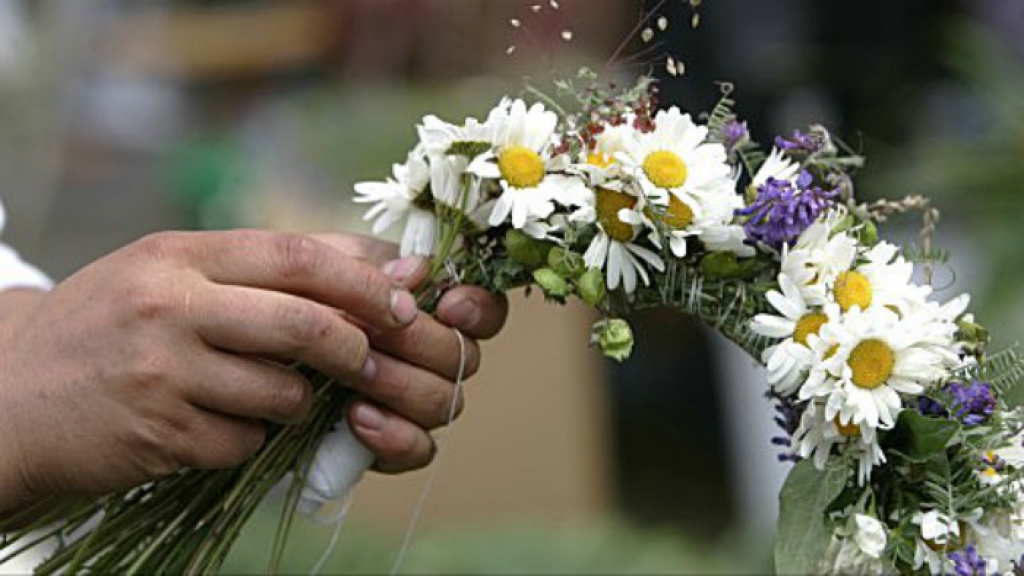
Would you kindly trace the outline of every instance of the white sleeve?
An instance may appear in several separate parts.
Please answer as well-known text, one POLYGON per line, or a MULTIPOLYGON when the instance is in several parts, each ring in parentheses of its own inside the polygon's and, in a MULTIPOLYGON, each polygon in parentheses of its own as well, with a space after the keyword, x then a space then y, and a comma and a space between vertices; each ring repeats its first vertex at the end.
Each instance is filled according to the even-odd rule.
MULTIPOLYGON (((18 253, 6 244, 0 243, 0 291, 15 288, 31 288, 43 290, 50 290, 53 286, 53 281, 37 268, 22 260, 18 253)), ((5 212, 1 203, 0 205, 0 231, 2 231, 5 221, 5 212)))

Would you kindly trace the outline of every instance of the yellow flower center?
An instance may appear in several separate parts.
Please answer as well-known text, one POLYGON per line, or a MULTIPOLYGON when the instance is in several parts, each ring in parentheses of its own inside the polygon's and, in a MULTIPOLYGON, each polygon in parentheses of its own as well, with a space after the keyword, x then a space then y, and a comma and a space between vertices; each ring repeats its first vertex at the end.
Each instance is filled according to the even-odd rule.
POLYGON ((677 155, 671 151, 659 150, 648 155, 643 164, 643 169, 649 180, 656 186, 662 188, 679 188, 687 181, 688 171, 686 163, 677 155))
POLYGON ((818 334, 822 326, 827 323, 828 318, 825 314, 818 312, 813 312, 804 315, 797 321, 793 336, 793 341, 808 347, 808 340, 809 336, 818 334))
POLYGON ((837 430, 842 436, 850 438, 862 436, 860 426, 855 424, 851 421, 844 424, 838 415, 834 418, 833 422, 837 429, 837 430))
POLYGON ((854 306, 859 306, 862 310, 866 310, 872 302, 873 294, 871 284, 864 275, 856 271, 848 271, 839 275, 834 286, 834 296, 843 311, 848 311, 854 306))
POLYGON ((852 371, 852 382, 859 387, 867 389, 875 389, 884 384, 892 375, 895 364, 895 352, 884 342, 877 339, 868 339, 859 343, 851 352, 847 362, 852 371))
POLYGON ((608 168, 614 164, 614 160, 608 155, 597 151, 588 154, 587 159, 588 164, 602 168, 608 168))
POLYGON ((828 360, 835 356, 839 349, 839 345, 833 345, 826 353, 824 356, 824 360, 828 360))
POLYGON ((534 188, 543 181, 545 174, 545 166, 543 160, 535 151, 523 146, 512 146, 503 151, 498 158, 498 166, 502 176, 510 185, 516 188, 534 188))
POLYGON ((598 188, 596 192, 596 198, 595 207, 599 224, 608 236, 614 240, 621 242, 628 242, 633 239, 634 231, 632 225, 621 221, 618 216, 619 212, 623 209, 631 209, 635 207, 637 199, 629 194, 606 189, 598 188))
POLYGON ((684 230, 691 224, 694 218, 694 212, 688 204, 671 194, 669 196, 669 205, 663 208, 663 212, 656 214, 649 207, 644 210, 648 218, 657 219, 673 230, 684 230))

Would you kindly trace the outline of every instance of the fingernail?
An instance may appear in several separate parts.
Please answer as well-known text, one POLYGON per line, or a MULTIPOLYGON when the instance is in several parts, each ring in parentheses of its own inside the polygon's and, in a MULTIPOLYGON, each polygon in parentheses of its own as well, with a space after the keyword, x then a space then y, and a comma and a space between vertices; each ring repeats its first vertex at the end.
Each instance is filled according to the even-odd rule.
POLYGON ((424 258, 417 256, 411 256, 385 263, 382 268, 383 273, 396 282, 402 282, 417 272, 424 262, 424 258))
POLYGON ((397 289, 392 292, 390 304, 393 315, 397 322, 403 325, 413 322, 418 314, 418 310, 416 302, 412 295, 408 291, 397 289))
POLYGON ((364 382, 372 381, 377 372, 377 364, 372 355, 367 357, 367 359, 360 373, 360 379, 364 382))
POLYGON ((472 300, 467 299, 455 304, 450 310, 448 319, 453 326, 465 328, 473 326, 479 322, 481 315, 480 307, 472 300))
POLYGON ((382 429, 385 423, 385 417, 380 411, 371 405, 367 404, 360 404, 354 409, 353 417, 356 424, 360 427, 374 431, 382 429))

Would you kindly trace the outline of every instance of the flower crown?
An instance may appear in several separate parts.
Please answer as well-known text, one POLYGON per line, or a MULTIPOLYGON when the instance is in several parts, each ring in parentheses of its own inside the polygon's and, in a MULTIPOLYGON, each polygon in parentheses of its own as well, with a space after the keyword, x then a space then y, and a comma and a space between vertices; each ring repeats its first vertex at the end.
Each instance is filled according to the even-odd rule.
POLYGON ((457 126, 428 115, 418 126, 419 142, 388 181, 356 185, 357 202, 369 204, 376 234, 403 222, 402 253, 434 256, 437 284, 469 283, 500 292, 523 286, 539 289, 551 301, 578 299, 602 312, 591 339, 606 356, 623 361, 632 349, 632 333, 623 316, 642 307, 668 306, 702 318, 760 361, 766 368, 769 397, 775 402, 784 435, 772 441, 785 449, 779 460, 796 462, 783 490, 776 561, 779 572, 946 572, 981 565, 990 571, 1023 570, 1024 542, 1022 415, 1008 408, 1000 398, 1023 372, 1015 351, 987 354, 988 333, 968 315, 966 294, 941 303, 930 286, 933 264, 944 256, 930 246, 938 214, 920 197, 866 204, 856 200, 852 176, 864 161, 820 126, 778 137, 769 151, 758 145, 735 113, 728 85, 715 109, 698 119, 676 107, 658 109, 656 84, 647 77, 623 92, 600 87, 591 73, 582 72, 585 90, 563 81, 559 87, 579 105, 571 114, 557 105, 504 99, 481 121, 470 119, 457 126), (904 248, 879 239, 877 226, 895 213, 922 208, 925 218, 922 248, 904 248))

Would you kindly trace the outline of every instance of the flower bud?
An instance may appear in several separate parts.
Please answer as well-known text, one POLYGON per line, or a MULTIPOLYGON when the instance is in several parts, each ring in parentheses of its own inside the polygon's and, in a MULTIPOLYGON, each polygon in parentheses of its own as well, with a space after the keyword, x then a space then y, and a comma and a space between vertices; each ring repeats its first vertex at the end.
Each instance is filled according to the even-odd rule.
POLYGON ((568 295, 570 288, 569 282, 553 270, 549 268, 543 268, 536 270, 533 274, 534 279, 549 297, 563 298, 568 295))
POLYGON ((599 306, 606 296, 606 287, 604 275, 600 268, 589 268, 577 281, 577 288, 579 296, 585 303, 591 306, 599 306))
POLYGON ((625 320, 616 318, 601 320, 594 324, 591 337, 591 344, 597 346, 605 356, 620 362, 624 361, 631 353, 634 342, 632 330, 625 320))
POLYGON ((532 269, 542 266, 547 260, 551 244, 536 239, 518 230, 512 229, 505 234, 505 247, 509 256, 512 260, 532 269))
POLYGON ((877 227, 872 221, 864 221, 860 236, 860 240, 861 244, 867 247, 875 246, 879 240, 877 227))
POLYGON ((574 279, 578 278, 585 272, 586 268, 583 257, 576 253, 559 247, 554 247, 549 251, 547 261, 548 266, 564 278, 570 278, 574 279))

